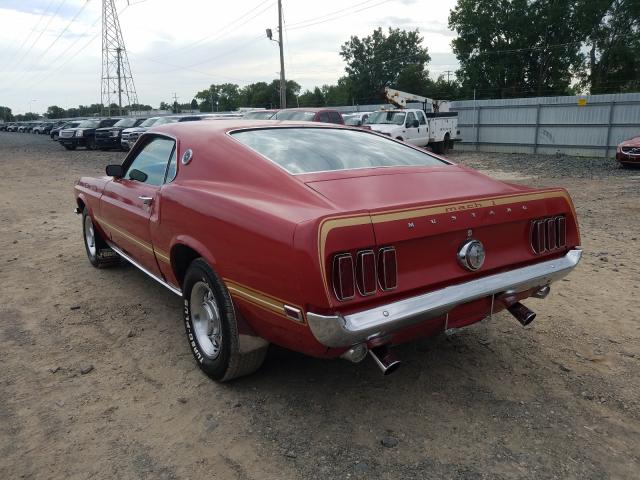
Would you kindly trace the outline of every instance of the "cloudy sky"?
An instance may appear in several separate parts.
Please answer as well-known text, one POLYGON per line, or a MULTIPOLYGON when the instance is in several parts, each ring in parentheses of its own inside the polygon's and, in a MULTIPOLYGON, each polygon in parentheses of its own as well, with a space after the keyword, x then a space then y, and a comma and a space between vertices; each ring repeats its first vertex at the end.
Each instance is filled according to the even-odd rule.
MULTIPOLYGON (((190 101, 196 92, 213 83, 233 82, 242 85, 258 81, 270 81, 279 75, 278 45, 267 40, 263 31, 269 26, 276 33, 277 21, 276 0, 116 0, 123 35, 140 102, 157 107, 161 101, 171 102, 174 92, 180 102, 190 101)), ((10 106, 15 114, 28 111, 43 112, 50 105, 68 107, 99 102, 101 69, 101 0, 0 0, 0 105, 10 106)), ((352 35, 365 36, 378 27, 419 28, 432 59, 429 68, 433 77, 457 66, 450 44, 455 35, 446 28, 449 11, 455 4, 455 0, 283 0, 285 27, 285 70, 288 78, 297 81, 304 89, 335 82, 344 72, 344 63, 338 53, 341 45, 352 35)))

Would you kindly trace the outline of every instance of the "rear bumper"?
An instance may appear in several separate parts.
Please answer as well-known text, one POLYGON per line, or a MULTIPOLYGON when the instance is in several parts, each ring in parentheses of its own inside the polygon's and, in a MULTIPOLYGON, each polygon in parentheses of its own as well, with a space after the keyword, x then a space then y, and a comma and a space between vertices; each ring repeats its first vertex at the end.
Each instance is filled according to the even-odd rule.
POLYGON ((576 249, 570 251, 563 257, 484 277, 371 309, 343 316, 338 313, 331 316, 318 315, 311 312, 306 314, 309 326, 316 339, 322 344, 328 347, 347 347, 377 336, 391 333, 427 320, 443 316, 458 306, 479 299, 509 291, 520 292, 547 285, 562 278, 572 271, 581 259, 582 250, 576 249))

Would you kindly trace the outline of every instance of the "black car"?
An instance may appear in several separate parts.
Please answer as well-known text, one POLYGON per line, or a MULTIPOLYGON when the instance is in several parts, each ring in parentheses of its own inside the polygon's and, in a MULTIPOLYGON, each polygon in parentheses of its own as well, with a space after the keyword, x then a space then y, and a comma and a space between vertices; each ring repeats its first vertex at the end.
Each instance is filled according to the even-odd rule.
POLYGON ((88 150, 93 150, 96 146, 95 135, 96 129, 112 126, 121 119, 115 118, 109 118, 105 119, 91 119, 81 121, 78 126, 74 128, 62 129, 59 133, 58 142, 68 150, 74 150, 78 147, 84 147, 88 150))
POLYGON ((64 129, 68 129, 75 128, 79 125, 81 121, 77 120, 78 121, 73 121, 65 122, 51 129, 51 131, 49 132, 51 139, 57 141, 59 136, 59 132, 64 129))
POLYGON ((104 150, 112 149, 114 148, 121 149, 121 141, 122 131, 126 128, 136 127, 145 121, 147 118, 130 117, 132 118, 123 118, 110 127, 100 128, 96 129, 95 134, 95 140, 97 148, 104 150))
POLYGON ((7 126, 10 124, 7 123, 0 123, 0 131, 5 131, 7 130, 7 126))

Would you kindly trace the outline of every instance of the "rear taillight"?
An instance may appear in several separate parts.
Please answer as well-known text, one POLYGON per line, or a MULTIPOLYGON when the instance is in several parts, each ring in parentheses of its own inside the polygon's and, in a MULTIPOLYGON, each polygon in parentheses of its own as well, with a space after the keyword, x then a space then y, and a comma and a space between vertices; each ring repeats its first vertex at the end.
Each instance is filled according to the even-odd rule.
POLYGON ((396 251, 394 247, 385 247, 380 250, 378 256, 378 281, 382 290, 391 290, 397 288, 397 264, 396 251))
POLYGON ((333 281, 334 291, 337 298, 342 301, 354 298, 355 294, 355 284, 353 258, 349 253, 335 255, 333 265, 333 281))
POLYGON ((556 250, 565 247, 566 243, 566 219, 562 216, 557 216, 533 221, 531 231, 531 246, 534 253, 539 254, 556 250))
POLYGON ((344 301, 353 299, 357 292, 361 297, 374 295, 379 288, 384 291, 396 289, 397 285, 397 263, 395 247, 385 247, 380 249, 377 254, 373 249, 361 250, 356 252, 354 266, 354 258, 351 253, 343 253, 335 255, 333 259, 332 279, 335 296, 339 300, 344 301))
POLYGON ((357 252, 356 261, 356 282, 359 293, 363 296, 366 296, 374 294, 376 290, 376 260, 374 250, 365 250, 357 252))

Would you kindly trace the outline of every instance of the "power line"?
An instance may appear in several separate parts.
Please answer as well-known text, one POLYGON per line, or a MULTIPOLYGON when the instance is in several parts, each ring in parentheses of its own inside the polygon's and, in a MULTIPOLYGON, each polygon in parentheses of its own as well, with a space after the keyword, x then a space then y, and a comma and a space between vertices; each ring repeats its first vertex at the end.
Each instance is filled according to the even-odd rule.
POLYGON ((292 23, 288 26, 292 27, 326 18, 342 12, 356 8, 365 4, 370 3, 377 0, 366 0, 362 2, 339 10, 337 10, 321 16, 309 18, 307 19, 292 23))
POLYGON ((65 4, 67 0, 61 0, 53 15, 49 17, 49 19, 45 27, 41 30, 39 35, 30 46, 28 50, 24 53, 14 65, 14 67, 20 64, 23 59, 29 54, 35 45, 39 40, 43 34, 48 28, 51 22, 57 15, 61 7, 65 4))
POLYGON ((199 44, 207 40, 214 41, 223 38, 228 34, 227 30, 234 28, 236 29, 244 25, 274 6, 275 4, 275 0, 264 0, 229 23, 212 35, 208 35, 186 45, 164 53, 162 58, 166 58, 166 54, 178 52, 190 49, 199 44), (261 10, 258 9, 268 3, 268 5, 261 10), (251 15, 247 18, 244 18, 248 15, 251 15), (242 19, 244 21, 238 24, 242 19))
POLYGON ((59 40, 69 28, 77 19, 82 13, 87 6, 90 0, 86 0, 82 6, 66 26, 44 52, 37 58, 36 62, 45 56, 50 50, 59 40))
POLYGON ((7 62, 5 65, 8 65, 20 52, 26 44, 36 30, 40 24, 42 20, 49 11, 55 0, 50 0, 49 4, 39 17, 38 20, 34 26, 24 39, 22 43, 7 62))
POLYGON ((295 30, 329 22, 369 9, 374 8, 392 0, 383 0, 378 3, 371 5, 355 10, 350 11, 347 13, 323 20, 318 21, 313 23, 310 23, 289 28, 289 30, 295 30))
MULTIPOLYGON (((46 77, 48 77, 57 72, 63 69, 81 53, 89 47, 98 37, 102 33, 98 31, 84 44, 61 64, 57 66, 53 71, 46 72, 23 85, 20 86, 24 88, 29 88, 40 82, 46 77)), ((128 4, 117 14, 120 16, 126 11, 129 6, 128 4)), ((102 17, 98 17, 91 26, 94 26, 102 17)), ((79 37, 72 46, 76 44, 81 39, 79 37)), ((10 88, 5 88, 0 91, 5 91, 10 90, 10 88)))

